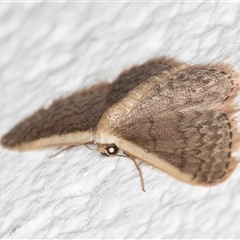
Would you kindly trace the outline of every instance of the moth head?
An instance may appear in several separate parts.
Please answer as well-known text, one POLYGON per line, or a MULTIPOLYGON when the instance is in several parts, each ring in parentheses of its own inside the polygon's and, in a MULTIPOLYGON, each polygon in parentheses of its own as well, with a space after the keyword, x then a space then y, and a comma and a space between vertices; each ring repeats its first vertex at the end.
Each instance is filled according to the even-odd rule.
POLYGON ((103 155, 108 156, 113 156, 117 155, 119 151, 118 147, 114 144, 99 144, 98 147, 98 151, 102 153, 103 155))

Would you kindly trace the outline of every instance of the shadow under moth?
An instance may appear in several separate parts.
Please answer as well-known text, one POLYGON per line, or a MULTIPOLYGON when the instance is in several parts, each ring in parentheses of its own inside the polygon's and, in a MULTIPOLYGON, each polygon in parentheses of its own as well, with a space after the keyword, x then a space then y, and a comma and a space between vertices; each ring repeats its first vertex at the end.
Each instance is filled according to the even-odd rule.
POLYGON ((110 156, 117 155, 119 149, 123 151, 125 155, 132 159, 138 168, 142 182, 142 176, 135 159, 140 160, 166 172, 179 180, 195 185, 209 186, 217 184, 227 179, 236 167, 238 162, 231 154, 239 148, 239 133, 237 129, 236 114, 237 110, 234 104, 234 100, 239 90, 239 75, 228 64, 195 65, 191 66, 173 59, 162 57, 150 61, 125 71, 112 83, 102 83, 74 93, 67 97, 58 99, 47 109, 40 109, 31 116, 18 124, 4 136, 1 141, 2 146, 9 149, 22 151, 54 146, 74 146, 92 143, 96 144, 99 151, 105 155, 110 156))

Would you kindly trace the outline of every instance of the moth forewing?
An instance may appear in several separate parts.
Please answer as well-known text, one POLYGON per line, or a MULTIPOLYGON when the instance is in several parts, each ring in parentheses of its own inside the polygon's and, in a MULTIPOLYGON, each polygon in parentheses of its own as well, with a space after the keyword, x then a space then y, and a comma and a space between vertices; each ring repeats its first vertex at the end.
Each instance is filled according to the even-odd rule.
POLYGON ((190 66, 183 65, 181 68, 173 69, 169 72, 163 72, 157 76, 152 77, 128 93, 123 99, 107 109, 101 118, 97 126, 97 135, 101 137, 95 141, 103 144, 114 144, 123 151, 130 157, 139 159, 156 167, 166 172, 181 181, 196 185, 210 186, 221 182, 227 179, 236 167, 237 161, 231 156, 233 139, 232 128, 229 117, 229 113, 220 107, 225 105, 225 99, 229 99, 231 106, 234 92, 234 80, 236 75, 234 71, 225 65, 212 65, 208 66, 204 65, 190 66), (160 104, 163 108, 159 107, 160 104))
POLYGON ((123 118, 125 118, 131 113, 131 109, 133 109, 139 102, 149 91, 151 89, 157 84, 162 84, 163 80, 170 76, 170 72, 163 72, 161 76, 155 76, 149 79, 144 83, 143 83, 134 89, 126 95, 123 99, 106 110, 105 112, 99 121, 99 122, 96 129, 97 134, 96 136, 96 140, 98 143, 98 137, 100 142, 103 141, 104 137, 100 135, 102 135, 102 131, 106 129, 108 131, 113 130, 113 132, 116 126, 117 126, 119 122, 123 121, 123 118))

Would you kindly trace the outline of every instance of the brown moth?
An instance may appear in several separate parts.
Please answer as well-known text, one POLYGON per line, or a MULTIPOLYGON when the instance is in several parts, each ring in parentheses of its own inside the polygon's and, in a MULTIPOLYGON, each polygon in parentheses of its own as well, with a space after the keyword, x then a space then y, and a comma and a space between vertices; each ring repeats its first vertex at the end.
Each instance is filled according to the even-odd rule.
POLYGON ((227 64, 200 65, 190 66, 172 59, 162 58, 152 60, 123 72, 113 83, 98 84, 64 98, 54 101, 48 109, 41 109, 25 120, 18 124, 1 139, 2 146, 14 150, 24 151, 53 146, 74 146, 84 144, 93 143, 97 145, 100 152, 108 156, 117 155, 119 148, 136 163, 135 158, 162 170, 180 180, 195 185, 209 186, 217 184, 227 179, 236 167, 238 162, 231 153, 239 148, 239 135, 234 117, 235 110, 233 101, 239 90, 239 75, 227 64))

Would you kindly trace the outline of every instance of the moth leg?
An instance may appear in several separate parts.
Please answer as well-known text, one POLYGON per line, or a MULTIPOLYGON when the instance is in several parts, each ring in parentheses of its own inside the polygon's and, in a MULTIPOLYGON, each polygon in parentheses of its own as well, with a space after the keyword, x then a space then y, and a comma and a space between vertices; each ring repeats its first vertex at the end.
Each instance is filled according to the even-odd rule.
POLYGON ((55 157, 62 152, 72 148, 78 145, 69 145, 71 146, 67 146, 67 147, 62 149, 56 153, 48 157, 51 158, 55 157))
POLYGON ((130 158, 134 163, 139 173, 139 175, 140 179, 143 192, 146 192, 145 187, 144 180, 143 179, 142 172, 139 165, 136 160, 137 159, 131 158, 130 158))

